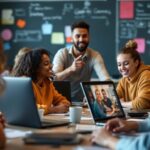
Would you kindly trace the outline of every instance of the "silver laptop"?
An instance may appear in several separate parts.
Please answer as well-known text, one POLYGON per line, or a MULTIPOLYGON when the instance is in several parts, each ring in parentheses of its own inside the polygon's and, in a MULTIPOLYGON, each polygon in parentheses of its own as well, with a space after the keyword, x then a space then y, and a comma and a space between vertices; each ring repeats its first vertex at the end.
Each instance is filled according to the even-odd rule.
POLYGON ((94 121, 96 125, 104 125, 107 120, 115 117, 124 118, 125 116, 125 114, 123 110, 119 99, 116 92, 114 84, 112 81, 91 81, 89 82, 82 82, 81 85, 84 95, 85 96, 92 115, 94 121))
POLYGON ((24 77, 4 77, 3 79, 5 80, 6 84, 6 88, 4 93, 1 97, 0 95, 0 111, 2 111, 3 112, 7 123, 9 124, 23 126, 37 128, 53 127, 63 125, 67 125, 69 122, 65 120, 56 121, 52 120, 51 120, 47 122, 42 122, 40 119, 40 117, 37 108, 35 99, 32 88, 32 82, 30 78, 24 77))

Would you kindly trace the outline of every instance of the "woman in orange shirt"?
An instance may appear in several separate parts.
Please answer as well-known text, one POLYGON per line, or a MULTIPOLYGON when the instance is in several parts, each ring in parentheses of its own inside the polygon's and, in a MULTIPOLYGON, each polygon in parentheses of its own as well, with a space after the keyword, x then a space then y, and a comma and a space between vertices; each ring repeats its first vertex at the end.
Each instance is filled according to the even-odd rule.
POLYGON ((50 79, 50 78, 53 74, 52 69, 52 65, 50 61, 50 56, 47 50, 43 49, 34 49, 36 50, 32 50, 26 54, 25 55, 20 62, 20 64, 18 68, 19 69, 14 71, 16 72, 15 76, 23 76, 21 75, 27 76, 32 78, 32 82, 34 93, 36 100, 37 106, 44 109, 44 114, 55 113, 64 113, 68 111, 70 104, 70 103, 65 97, 58 93, 58 92, 53 85, 53 84, 50 79))

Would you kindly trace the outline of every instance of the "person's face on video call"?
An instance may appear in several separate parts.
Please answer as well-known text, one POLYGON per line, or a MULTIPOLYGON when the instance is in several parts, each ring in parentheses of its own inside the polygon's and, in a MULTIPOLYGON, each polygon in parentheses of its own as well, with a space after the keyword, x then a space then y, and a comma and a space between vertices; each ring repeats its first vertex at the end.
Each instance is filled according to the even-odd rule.
POLYGON ((45 54, 43 54, 41 59, 41 63, 40 66, 38 70, 38 76, 44 78, 49 78, 51 76, 52 72, 51 68, 52 70, 52 64, 51 64, 49 56, 45 54))
POLYGON ((73 30, 72 37, 73 43, 76 49, 81 52, 84 52, 88 46, 89 42, 89 33, 87 29, 81 28, 76 28, 73 30))
POLYGON ((138 62, 138 60, 134 61, 134 59, 129 55, 131 54, 119 54, 117 58, 117 63, 118 69, 122 76, 125 77, 130 77, 128 78, 132 77, 133 77, 133 76, 137 70, 138 62))
POLYGON ((96 94, 95 92, 96 96, 96 99, 99 101, 101 101, 101 95, 99 90, 96 90, 96 94))
POLYGON ((107 91, 102 90, 104 91, 101 91, 102 94, 105 99, 107 97, 106 92, 107 91))

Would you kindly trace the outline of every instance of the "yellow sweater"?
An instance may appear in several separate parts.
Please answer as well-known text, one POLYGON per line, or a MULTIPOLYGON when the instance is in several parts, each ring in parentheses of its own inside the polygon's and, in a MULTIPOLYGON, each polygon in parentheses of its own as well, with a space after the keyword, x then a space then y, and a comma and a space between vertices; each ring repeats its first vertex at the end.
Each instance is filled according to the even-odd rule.
POLYGON ((52 82, 51 83, 48 79, 44 81, 42 87, 41 87, 37 84, 33 82, 32 83, 34 93, 36 100, 37 105, 42 107, 44 110, 44 114, 48 114, 49 112, 49 108, 53 106, 55 106, 63 103, 64 104, 68 106, 70 105, 70 103, 65 97, 58 93, 58 92, 55 88, 52 82))
POLYGON ((150 109, 150 66, 146 65, 145 65, 142 63, 141 63, 139 68, 133 78, 129 80, 127 77, 121 78, 121 79, 118 84, 117 89, 117 91, 119 98, 123 98, 125 102, 130 101, 132 101, 132 108, 137 109, 150 109))

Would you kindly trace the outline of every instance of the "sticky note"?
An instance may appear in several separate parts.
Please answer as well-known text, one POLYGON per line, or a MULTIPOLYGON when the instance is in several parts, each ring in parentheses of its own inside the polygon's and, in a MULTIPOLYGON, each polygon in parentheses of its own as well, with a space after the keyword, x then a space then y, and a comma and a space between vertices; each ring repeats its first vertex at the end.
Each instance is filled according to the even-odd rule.
POLYGON ((3 9, 2 12, 2 24, 5 25, 11 25, 15 23, 15 20, 13 14, 13 10, 11 9, 3 9))
POLYGON ((4 29, 3 31, 2 29, 1 36, 4 41, 8 41, 11 40, 13 35, 12 36, 12 31, 9 29, 4 29))
POLYGON ((7 42, 3 44, 4 51, 12 49, 11 48, 11 46, 9 42, 7 42))
POLYGON ((24 28, 26 25, 26 20, 22 19, 18 19, 16 23, 16 25, 20 28, 24 28))
POLYGON ((133 0, 129 0, 131 1, 120 1, 120 19, 133 19, 134 17, 134 4, 133 0))
POLYGON ((144 53, 145 51, 145 43, 146 43, 144 38, 137 38, 135 39, 134 39, 137 43, 138 46, 137 51, 140 53, 144 53))
POLYGON ((65 37, 71 37, 72 32, 71 31, 71 26, 67 25, 66 27, 65 25, 65 37))
POLYGON ((42 33, 45 35, 50 35, 52 33, 53 25, 50 23, 46 22, 42 24, 42 33))
POLYGON ((72 37, 66 37, 66 41, 67 43, 71 43, 72 41, 72 37))
POLYGON ((64 44, 65 40, 64 42, 64 33, 62 32, 56 32, 52 33, 51 39, 51 43, 54 44, 64 44))

